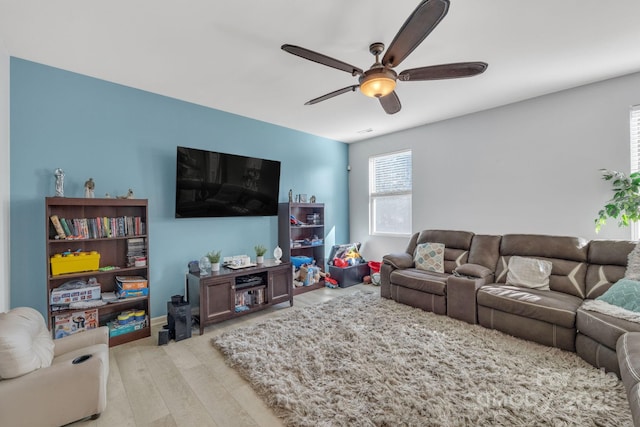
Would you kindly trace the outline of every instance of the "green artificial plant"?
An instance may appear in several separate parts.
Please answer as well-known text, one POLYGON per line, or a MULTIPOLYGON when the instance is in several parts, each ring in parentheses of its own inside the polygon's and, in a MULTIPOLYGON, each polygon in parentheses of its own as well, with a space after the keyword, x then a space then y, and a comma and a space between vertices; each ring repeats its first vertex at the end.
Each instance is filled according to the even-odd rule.
POLYGON ((598 216, 595 221, 595 229, 597 233, 605 223, 608 218, 617 219, 619 227, 625 227, 634 222, 640 220, 640 172, 635 172, 628 175, 620 172, 605 169, 601 169, 603 179, 607 181, 612 181, 614 195, 612 199, 608 201, 604 208, 599 211, 598 216))
POLYGON ((267 250, 265 246, 261 245, 256 245, 254 248, 257 257, 258 256, 264 256, 267 250))
POLYGON ((221 258, 221 251, 211 251, 206 255, 212 264, 219 263, 221 258))

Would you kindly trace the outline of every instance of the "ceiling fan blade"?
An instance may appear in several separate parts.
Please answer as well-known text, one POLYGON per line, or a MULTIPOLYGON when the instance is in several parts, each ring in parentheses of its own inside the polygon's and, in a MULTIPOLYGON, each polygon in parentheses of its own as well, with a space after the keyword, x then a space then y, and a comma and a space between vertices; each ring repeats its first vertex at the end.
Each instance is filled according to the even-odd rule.
POLYGON ((416 81, 431 80, 448 79, 475 76, 484 72, 487 68, 489 64, 482 62, 464 62, 429 66, 405 70, 398 75, 398 79, 402 81, 416 81))
POLYGON ((399 99, 395 91, 394 91, 389 94, 383 97, 378 98, 381 105, 387 114, 395 114, 401 110, 401 104, 399 99))
POLYGON ((280 46, 283 50, 292 54, 314 62, 347 72, 353 75, 362 75, 364 70, 344 62, 319 53, 297 46, 286 44, 280 46))
POLYGON ((423 0, 408 18, 398 32, 386 51, 382 61, 383 65, 393 68, 399 65, 431 32, 447 14, 449 6, 449 0, 423 0))
POLYGON ((360 85, 352 85, 332 92, 311 100, 305 103, 305 105, 310 105, 315 104, 320 102, 334 97, 347 92, 351 91, 355 91, 359 86, 360 85))

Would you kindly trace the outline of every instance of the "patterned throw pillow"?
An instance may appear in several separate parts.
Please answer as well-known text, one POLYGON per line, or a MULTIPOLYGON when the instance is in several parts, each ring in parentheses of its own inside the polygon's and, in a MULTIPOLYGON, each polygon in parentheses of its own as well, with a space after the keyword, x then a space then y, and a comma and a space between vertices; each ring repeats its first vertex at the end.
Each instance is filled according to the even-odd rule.
POLYGON ((552 264, 550 261, 516 256, 512 256, 509 261, 506 282, 507 285, 521 286, 534 289, 549 290, 549 279, 552 269, 552 264))
POLYGON ((613 305, 635 312, 640 312, 640 282, 624 278, 614 284, 602 295, 596 298, 596 300, 601 300, 613 305))
POLYGON ((415 265, 417 269, 441 273, 444 273, 444 253, 445 245, 441 243, 431 243, 427 242, 427 243, 418 244, 415 250, 414 259, 415 265))

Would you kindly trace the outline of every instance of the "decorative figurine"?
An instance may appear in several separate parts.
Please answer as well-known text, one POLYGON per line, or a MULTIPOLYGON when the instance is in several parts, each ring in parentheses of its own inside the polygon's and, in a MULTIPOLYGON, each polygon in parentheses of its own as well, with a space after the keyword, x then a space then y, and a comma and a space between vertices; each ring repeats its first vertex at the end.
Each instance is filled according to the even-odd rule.
POLYGON ((282 251, 280 247, 278 246, 275 247, 273 254, 275 259, 275 263, 278 264, 280 264, 281 263, 282 251))
POLYGON ((129 189, 126 195, 116 197, 119 199, 132 199, 134 198, 134 194, 132 189, 129 189))
POLYGON ((310 198, 310 203, 316 203, 316 199, 315 195, 312 195, 310 198))
POLYGON ((86 181, 84 185, 85 191, 85 198, 92 198, 96 197, 94 195, 95 183, 92 178, 88 178, 90 179, 86 181))
POLYGON ((292 203, 293 201, 292 189, 290 189, 288 195, 289 199, 289 203, 292 203))
POLYGON ((54 174, 56 178, 55 187, 55 196, 58 197, 64 197, 64 176, 65 176, 64 172, 61 168, 57 168, 54 174))

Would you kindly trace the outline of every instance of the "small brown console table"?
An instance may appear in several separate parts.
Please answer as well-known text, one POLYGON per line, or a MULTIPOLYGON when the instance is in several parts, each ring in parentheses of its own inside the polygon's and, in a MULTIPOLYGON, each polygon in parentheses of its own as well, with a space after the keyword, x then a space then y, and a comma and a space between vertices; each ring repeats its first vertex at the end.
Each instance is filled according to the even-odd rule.
POLYGON ((206 326, 215 323, 263 309, 272 305, 288 301, 293 305, 292 268, 290 263, 275 264, 275 260, 266 259, 264 264, 240 269, 233 269, 221 267, 220 271, 205 275, 194 273, 187 273, 187 299, 191 307, 192 317, 198 321, 201 335, 206 326))

